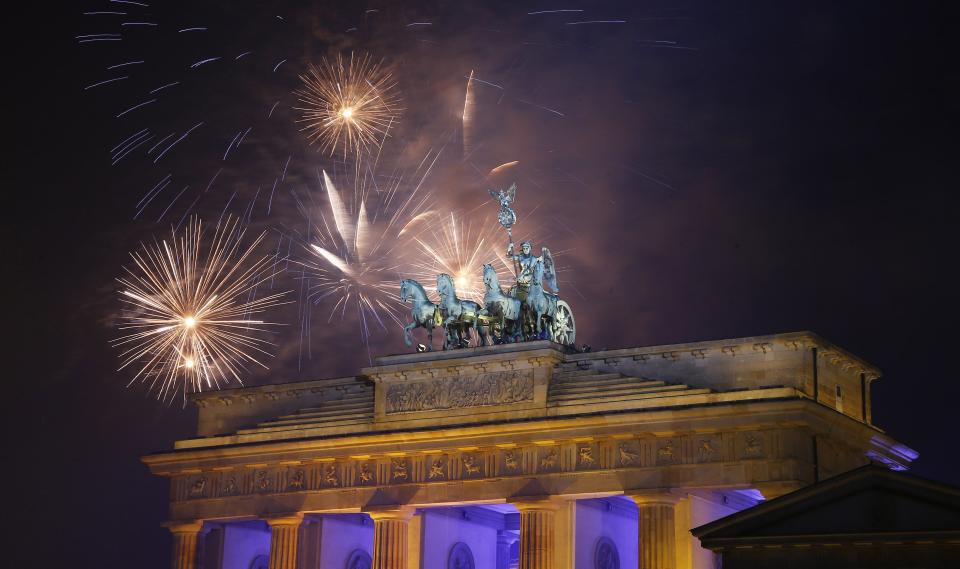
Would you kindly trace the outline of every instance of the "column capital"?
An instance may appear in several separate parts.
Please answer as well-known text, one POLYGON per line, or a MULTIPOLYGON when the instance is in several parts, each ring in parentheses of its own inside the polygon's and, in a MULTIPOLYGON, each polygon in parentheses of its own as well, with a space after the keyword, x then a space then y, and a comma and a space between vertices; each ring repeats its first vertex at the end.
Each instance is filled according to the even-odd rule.
POLYGON ((559 496, 520 496, 511 498, 506 501, 517 508, 520 512, 531 511, 556 511, 560 509, 567 500, 559 496))
POLYGON ((408 522, 413 516, 415 512, 415 507, 409 506, 374 506, 363 509, 363 512, 369 515, 375 522, 380 521, 399 521, 408 522))
POLYGON ((162 527, 166 527, 171 533, 178 534, 198 534, 203 528, 203 520, 191 520, 187 521, 169 521, 162 523, 162 527))
POLYGON ((649 490, 633 490, 625 491, 624 495, 634 501, 638 506, 649 505, 676 505, 683 497, 674 493, 669 489, 651 489, 649 490))
POLYGON ((273 515, 262 518, 271 528, 278 527, 299 526, 302 522, 305 515, 301 512, 293 514, 281 515, 273 515))

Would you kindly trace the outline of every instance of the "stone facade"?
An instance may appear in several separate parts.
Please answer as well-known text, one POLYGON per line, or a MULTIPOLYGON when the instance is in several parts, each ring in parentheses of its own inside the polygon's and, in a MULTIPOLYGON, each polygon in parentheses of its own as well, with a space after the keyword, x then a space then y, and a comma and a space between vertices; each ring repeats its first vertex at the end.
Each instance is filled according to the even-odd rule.
MULTIPOLYGON (((171 478, 171 525, 368 512, 382 531, 387 549, 419 538, 402 536, 417 513, 438 507, 506 507, 519 515, 515 530, 500 521, 498 531, 520 532, 520 567, 571 567, 580 554, 560 548, 553 563, 542 558, 559 531, 564 544, 574 543, 575 524, 556 523, 577 517, 556 504, 616 496, 631 497, 642 523, 637 537, 640 567, 692 567, 704 557, 687 535, 691 499, 732 500, 751 492, 774 497, 873 461, 899 470, 917 456, 871 424, 869 385, 880 375, 875 368, 808 332, 751 338, 589 353, 571 353, 546 341, 434 353, 383 357, 356 377, 229 390, 193 397, 199 409, 198 437, 177 442, 173 451, 143 457, 154 473, 171 478)), ((395 567, 399 556, 373 550, 373 565, 395 567)), ((419 555, 401 562, 416 567, 419 555)))

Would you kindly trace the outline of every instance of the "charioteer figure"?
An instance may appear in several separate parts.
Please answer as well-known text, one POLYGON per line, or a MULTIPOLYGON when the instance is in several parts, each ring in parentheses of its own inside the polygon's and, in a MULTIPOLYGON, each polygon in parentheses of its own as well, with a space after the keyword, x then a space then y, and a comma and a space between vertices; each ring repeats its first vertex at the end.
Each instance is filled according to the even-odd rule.
POLYGON ((544 281, 554 293, 558 293, 559 289, 557 284, 555 266, 550 250, 546 247, 542 247, 540 256, 533 255, 531 241, 525 240, 521 242, 520 254, 515 254, 514 243, 510 242, 507 249, 507 257, 517 269, 515 295, 524 303, 533 278, 535 265, 539 262, 543 264, 544 281))

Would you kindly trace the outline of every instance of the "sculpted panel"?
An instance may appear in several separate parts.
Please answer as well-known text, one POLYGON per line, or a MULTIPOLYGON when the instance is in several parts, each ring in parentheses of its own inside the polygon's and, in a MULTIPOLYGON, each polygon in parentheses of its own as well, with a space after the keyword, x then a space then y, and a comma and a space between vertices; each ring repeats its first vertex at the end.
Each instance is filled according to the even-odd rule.
POLYGON ((514 370, 481 374, 471 377, 454 377, 415 383, 390 385, 386 395, 386 413, 401 413, 508 404, 533 400, 533 370, 514 370))

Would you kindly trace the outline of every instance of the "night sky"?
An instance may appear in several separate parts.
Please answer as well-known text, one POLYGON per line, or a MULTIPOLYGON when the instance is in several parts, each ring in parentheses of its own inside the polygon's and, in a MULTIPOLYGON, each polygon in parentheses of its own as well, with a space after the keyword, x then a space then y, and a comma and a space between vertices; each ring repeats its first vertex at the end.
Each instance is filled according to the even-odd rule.
MULTIPOLYGON (((31 32, 19 49, 7 53, 17 68, 8 78, 17 159, 6 166, 8 209, 6 297, 12 309, 6 412, 14 442, 5 466, 22 480, 6 487, 15 500, 16 566, 168 567, 167 481, 151 476, 138 457, 168 448, 194 431, 194 410, 160 403, 116 368, 117 276, 140 241, 164 236, 188 211, 215 221, 224 210, 239 216, 251 207, 250 224, 297 257, 304 249, 288 238, 305 225, 294 196, 309 196, 325 208, 316 170, 345 171, 344 165, 309 146, 295 123, 295 90, 307 63, 338 52, 369 53, 393 69, 406 110, 382 160, 389 171, 412 170, 431 149, 444 149, 427 183, 438 209, 482 221, 495 212, 483 174, 505 161, 520 161, 501 183, 518 182, 518 234, 558 252, 562 295, 575 307, 579 342, 601 349, 811 330, 879 367, 885 375, 873 387, 874 423, 919 452, 915 474, 959 485, 953 299, 956 125, 959 75, 950 51, 946 2, 531 2, 391 2, 163 3, 147 8, 102 1, 43 6, 9 24, 31 32), (144 146, 112 167, 110 149, 141 128, 180 133, 204 123, 156 163, 144 146), (464 160, 459 131, 466 79, 470 72, 493 85, 477 84, 477 149, 464 160), (175 183, 134 221, 139 200, 167 173, 175 183), (267 216, 263 201, 290 156, 290 166, 267 216), (122 41, 79 43, 77 35, 122 32, 122 41), (237 132, 251 126, 251 134, 227 161, 222 154, 237 132), (180 80, 143 108, 115 116, 150 97, 149 90, 180 80), (127 16, 83 16, 97 10, 127 11, 127 16), (129 77, 97 88, 85 87, 119 75, 129 77), (145 62, 110 71, 105 67, 136 60, 145 62), (564 8, 583 12, 527 14, 564 8), (191 69, 195 61, 222 58, 191 69)), ((403 351, 398 330, 374 331, 367 352, 352 314, 327 322, 329 306, 314 305, 310 342, 301 341, 298 302, 275 315, 287 325, 270 372, 250 374, 249 385, 350 375, 374 356, 403 351)), ((297 291, 293 270, 280 276, 281 286, 297 291)))

